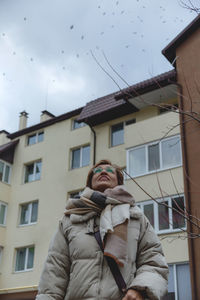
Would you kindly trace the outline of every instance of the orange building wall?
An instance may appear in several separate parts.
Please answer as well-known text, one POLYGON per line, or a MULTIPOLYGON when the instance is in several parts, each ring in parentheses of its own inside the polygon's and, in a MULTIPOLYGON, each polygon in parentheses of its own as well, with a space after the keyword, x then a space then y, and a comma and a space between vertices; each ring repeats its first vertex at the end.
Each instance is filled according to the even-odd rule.
MULTIPOLYGON (((185 177, 185 193, 188 206, 191 210, 191 214, 199 218, 200 218, 200 30, 199 28, 184 42, 177 48, 176 53, 177 60, 176 61, 176 66, 178 78, 177 79, 178 83, 182 85, 182 95, 181 104, 184 112, 188 112, 190 115, 193 111, 193 116, 199 120, 199 121, 193 119, 185 114, 181 116, 183 145, 185 146, 184 173, 185 177)), ((200 231, 189 223, 187 228, 196 233, 199 234, 198 238, 189 239, 190 256, 194 258, 191 261, 191 271, 193 291, 193 299, 200 299, 200 243, 200 231)))

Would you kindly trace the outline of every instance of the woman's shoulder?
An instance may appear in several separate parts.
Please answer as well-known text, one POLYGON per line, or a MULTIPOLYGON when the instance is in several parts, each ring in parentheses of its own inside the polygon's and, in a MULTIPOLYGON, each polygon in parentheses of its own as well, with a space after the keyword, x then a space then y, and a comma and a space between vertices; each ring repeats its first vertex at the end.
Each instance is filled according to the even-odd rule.
POLYGON ((77 218, 76 219, 76 215, 64 215, 60 221, 60 226, 61 226, 64 233, 64 234, 68 234, 70 232, 78 232, 83 229, 83 228, 88 227, 90 222, 83 220, 85 221, 81 221, 81 219, 77 218))
POLYGON ((65 233, 67 229, 71 226, 72 226, 71 219, 70 221, 70 217, 69 215, 65 215, 64 213, 63 217, 59 220, 60 225, 65 233))
POLYGON ((142 218, 144 215, 140 208, 136 205, 131 207, 130 208, 130 218, 133 219, 138 219, 138 220, 142 218))
POLYGON ((138 222, 139 225, 140 223, 141 229, 145 230, 146 228, 150 226, 151 228, 151 226, 149 221, 140 208, 136 205, 130 208, 130 222, 138 222))

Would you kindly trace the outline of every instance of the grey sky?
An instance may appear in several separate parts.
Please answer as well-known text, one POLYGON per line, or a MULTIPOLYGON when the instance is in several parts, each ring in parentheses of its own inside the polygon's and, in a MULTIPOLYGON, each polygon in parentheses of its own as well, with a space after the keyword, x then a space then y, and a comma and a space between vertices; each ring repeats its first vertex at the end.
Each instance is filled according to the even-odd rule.
POLYGON ((0 130, 4 129, 10 132, 18 131, 18 120, 19 112, 26 110, 29 114, 28 126, 39 122, 40 112, 45 109, 56 115, 75 109, 94 99, 117 90, 117 86, 113 82, 98 66, 92 56, 90 50, 94 53, 98 60, 117 81, 122 88, 127 86, 115 76, 104 59, 102 52, 103 50, 112 65, 129 84, 133 84, 164 72, 170 70, 172 67, 161 53, 162 49, 183 29, 195 18, 196 14, 182 8, 178 0, 69 0, 0 0, 0 130))

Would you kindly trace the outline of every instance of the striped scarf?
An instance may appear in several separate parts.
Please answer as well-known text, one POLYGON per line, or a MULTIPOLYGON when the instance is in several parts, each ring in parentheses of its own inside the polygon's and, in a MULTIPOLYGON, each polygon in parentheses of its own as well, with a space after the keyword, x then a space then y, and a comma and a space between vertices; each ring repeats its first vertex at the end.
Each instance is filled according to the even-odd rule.
POLYGON ((96 216, 100 216, 100 232, 101 238, 103 242, 104 248, 104 255, 112 258, 116 261, 118 265, 123 267, 127 259, 127 231, 128 221, 130 217, 130 211, 129 213, 130 206, 134 206, 134 200, 132 196, 125 190, 124 186, 120 185, 113 188, 106 189, 103 193, 93 190, 87 187, 85 189, 80 197, 81 198, 70 198, 67 203, 65 215, 70 215, 70 217, 82 217, 81 220, 84 221, 96 216))

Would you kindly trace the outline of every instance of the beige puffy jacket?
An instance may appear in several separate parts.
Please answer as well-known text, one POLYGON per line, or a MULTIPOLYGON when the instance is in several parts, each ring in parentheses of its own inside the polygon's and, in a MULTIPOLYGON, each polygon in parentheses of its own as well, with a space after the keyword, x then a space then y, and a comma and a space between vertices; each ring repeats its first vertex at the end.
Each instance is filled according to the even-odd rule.
MULTIPOLYGON (((105 259, 93 234, 94 229, 94 218, 82 223, 72 224, 68 216, 64 216, 60 222, 58 230, 51 242, 49 249, 48 255, 41 277, 39 285, 37 300, 81 300, 85 299, 90 300, 119 300, 123 297, 120 293, 105 259)), ((168 268, 162 250, 160 242, 152 227, 145 216, 141 212, 137 206, 130 208, 130 219, 128 227, 128 260, 124 267, 120 269, 128 288, 133 288, 145 292, 148 297, 144 299, 150 299, 154 300, 161 299, 167 290, 167 286, 168 268)))

